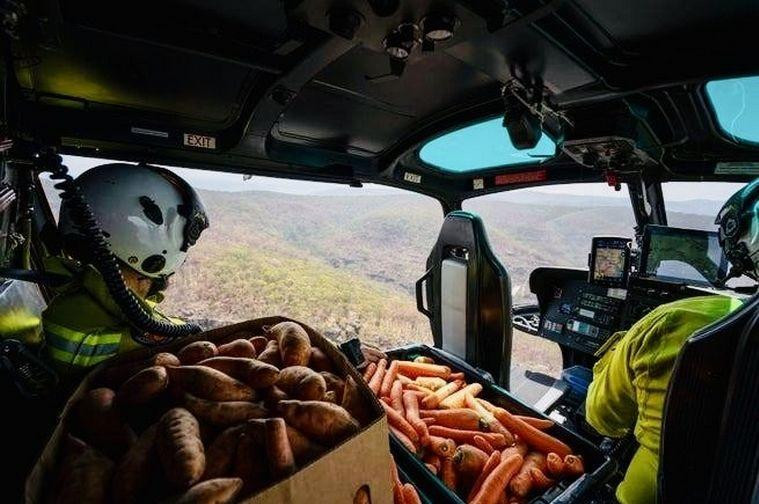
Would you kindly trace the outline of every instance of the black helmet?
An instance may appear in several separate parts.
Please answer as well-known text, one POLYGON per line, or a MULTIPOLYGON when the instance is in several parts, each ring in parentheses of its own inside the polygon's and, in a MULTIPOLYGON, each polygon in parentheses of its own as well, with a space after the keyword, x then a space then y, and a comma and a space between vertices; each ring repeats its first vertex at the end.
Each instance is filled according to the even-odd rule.
POLYGON ((730 277, 735 277, 745 274, 754 279, 759 279, 759 177, 734 194, 725 204, 719 213, 715 222, 719 227, 719 238, 720 244, 732 266, 730 277))

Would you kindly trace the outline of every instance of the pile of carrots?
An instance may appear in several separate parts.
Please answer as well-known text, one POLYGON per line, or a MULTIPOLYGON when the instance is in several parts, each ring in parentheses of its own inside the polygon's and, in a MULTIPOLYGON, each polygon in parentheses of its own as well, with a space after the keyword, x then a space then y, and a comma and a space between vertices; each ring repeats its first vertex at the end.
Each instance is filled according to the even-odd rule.
MULTIPOLYGON (((364 372, 364 378, 373 392, 378 396, 386 411, 390 430, 407 449, 422 459, 428 469, 442 480, 443 484, 469 504, 519 504, 555 485, 559 479, 576 479, 585 472, 582 458, 574 454, 568 445, 546 432, 554 423, 550 420, 517 415, 478 397, 484 388, 478 383, 466 383, 464 374, 453 372, 450 367, 437 364, 429 357, 419 356, 414 361, 381 359, 368 365, 364 372)), ((404 489, 396 478, 395 504, 417 502, 405 498, 404 489)))

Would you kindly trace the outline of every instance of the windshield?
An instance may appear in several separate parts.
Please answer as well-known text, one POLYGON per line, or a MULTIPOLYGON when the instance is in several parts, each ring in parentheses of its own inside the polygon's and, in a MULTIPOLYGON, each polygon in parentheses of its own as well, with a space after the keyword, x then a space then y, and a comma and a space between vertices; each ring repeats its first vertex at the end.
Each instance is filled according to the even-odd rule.
POLYGON ((706 91, 711 103, 720 127, 727 136, 734 141, 740 141, 759 142, 759 94, 759 76, 708 82, 706 86, 706 91))

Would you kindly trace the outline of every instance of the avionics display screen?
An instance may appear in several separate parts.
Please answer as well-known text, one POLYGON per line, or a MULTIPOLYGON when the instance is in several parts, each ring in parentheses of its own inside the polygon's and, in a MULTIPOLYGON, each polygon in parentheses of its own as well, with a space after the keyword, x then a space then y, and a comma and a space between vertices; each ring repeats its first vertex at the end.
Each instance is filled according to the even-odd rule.
POLYGON ((591 274, 590 281, 596 284, 614 286, 623 286, 626 284, 629 268, 630 239, 626 238, 608 237, 594 237, 590 260, 591 274))
POLYGON ((717 232, 648 225, 644 235, 641 268, 643 275, 667 281, 681 282, 692 285, 713 285, 727 272, 728 262, 720 247, 717 232))

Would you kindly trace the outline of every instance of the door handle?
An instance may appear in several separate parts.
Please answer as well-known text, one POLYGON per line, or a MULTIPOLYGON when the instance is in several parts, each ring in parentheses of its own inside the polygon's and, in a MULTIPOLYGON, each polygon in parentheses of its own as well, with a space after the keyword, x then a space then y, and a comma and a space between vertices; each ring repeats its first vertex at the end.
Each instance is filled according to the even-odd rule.
POLYGON ((417 307, 418 311, 427 317, 431 319, 432 315, 431 311, 426 307, 424 305, 423 288, 426 282, 431 276, 434 270, 431 268, 419 279, 416 282, 415 286, 417 307))

